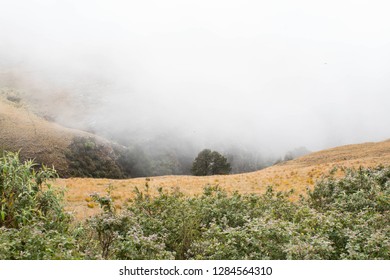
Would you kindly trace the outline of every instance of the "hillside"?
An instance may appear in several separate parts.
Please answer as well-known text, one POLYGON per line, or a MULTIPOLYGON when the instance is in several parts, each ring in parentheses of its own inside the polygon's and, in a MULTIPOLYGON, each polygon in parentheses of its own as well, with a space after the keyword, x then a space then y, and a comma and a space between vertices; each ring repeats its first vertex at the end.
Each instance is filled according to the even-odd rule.
MULTIPOLYGON (((169 191, 177 189, 186 194, 191 195, 199 194, 206 185, 217 185, 230 192, 237 191, 241 193, 263 193, 269 185, 280 191, 294 190, 293 199, 295 199, 309 187, 313 186, 316 180, 337 166, 354 167, 365 166, 390 165, 390 140, 376 143, 367 143, 343 146, 309 154, 300 158, 275 165, 255 172, 222 176, 197 177, 193 176, 165 176, 119 180, 106 178, 123 178, 123 167, 119 159, 125 148, 115 144, 105 139, 83 131, 62 126, 34 113, 36 109, 32 109, 18 94, 12 91, 0 91, 0 150, 20 151, 22 159, 34 158, 36 162, 55 167, 62 179, 57 180, 56 185, 67 187, 68 210, 75 211, 79 218, 87 217, 96 211, 96 206, 89 200, 89 195, 94 192, 104 193, 108 185, 113 187, 113 195, 118 206, 133 196, 135 186, 142 190, 148 185, 151 193, 155 193, 160 186, 169 191), (80 178, 80 177, 100 177, 104 179, 80 178)), ((124 160, 128 167, 134 163, 124 160)))
POLYGON ((116 163, 117 157, 114 148, 121 150, 120 145, 115 145, 109 141, 93 134, 78 130, 65 127, 50 121, 33 113, 29 106, 19 96, 10 91, 0 93, 0 150, 15 151, 20 151, 21 159, 34 159, 37 163, 55 167, 59 174, 63 177, 68 177, 74 175, 84 175, 76 173, 79 166, 91 166, 98 165, 102 163, 109 169, 105 174, 109 174, 113 173, 115 177, 120 178, 118 167, 116 163))
POLYGON ((68 209, 75 212, 79 218, 85 218, 97 211, 97 207, 92 204, 89 198, 89 194, 96 192, 103 194, 108 186, 114 187, 112 194, 118 206, 133 196, 134 187, 144 190, 146 183, 151 193, 156 193, 158 188, 162 186, 165 190, 172 191, 177 189, 188 195, 200 194, 204 186, 211 185, 218 185, 229 192, 237 191, 241 193, 263 193, 271 185, 277 190, 283 191, 294 190, 293 199, 297 199, 308 187, 312 187, 317 180, 335 167, 372 167, 380 165, 390 165, 390 141, 374 143, 367 143, 343 146, 309 154, 300 158, 269 167, 259 171, 248 173, 223 176, 224 175, 202 177, 188 176, 165 176, 146 178, 139 178, 124 180, 96 179, 74 178, 57 180, 56 184, 67 187, 67 193, 68 209))

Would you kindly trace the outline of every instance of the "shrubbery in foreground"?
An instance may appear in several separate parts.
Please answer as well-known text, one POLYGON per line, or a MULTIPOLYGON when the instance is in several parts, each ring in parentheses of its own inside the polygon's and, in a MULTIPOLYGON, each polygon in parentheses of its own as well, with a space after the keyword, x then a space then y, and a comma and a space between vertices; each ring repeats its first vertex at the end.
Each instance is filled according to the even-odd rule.
POLYGON ((202 195, 188 198, 179 192, 169 194, 160 189, 159 194, 153 198, 149 193, 147 185, 143 191, 135 189, 135 198, 120 212, 116 211, 109 192, 105 197, 93 193, 92 198, 101 205, 101 213, 81 223, 73 223, 62 207, 62 197, 47 184, 47 180, 55 176, 54 170, 45 168, 34 171, 32 162, 20 163, 17 154, 7 153, 0 160, 0 211, 0 259, 280 259, 390 259, 390 168, 379 167, 374 169, 345 170, 345 176, 339 179, 331 175, 324 178, 298 202, 290 202, 288 193, 278 193, 269 188, 264 195, 242 195, 238 193, 229 196, 221 189, 215 186, 206 187, 202 195))
POLYGON ((62 203, 62 192, 52 188, 48 181, 57 176, 55 170, 44 167, 38 168, 32 161, 20 162, 18 153, 5 153, 0 159, 0 259, 61 259, 72 258, 76 256, 75 250, 77 244, 76 240, 72 237, 73 232, 70 228, 71 224, 71 216, 64 211, 62 203))

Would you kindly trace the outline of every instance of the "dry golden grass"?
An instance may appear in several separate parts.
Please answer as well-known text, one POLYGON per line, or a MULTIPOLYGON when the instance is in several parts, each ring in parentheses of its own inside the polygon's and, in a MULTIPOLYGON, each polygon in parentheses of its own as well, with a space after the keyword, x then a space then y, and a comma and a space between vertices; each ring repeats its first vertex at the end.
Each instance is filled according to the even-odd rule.
POLYGON ((20 104, 16 104, 0 98, 0 113, 1 129, 0 148, 13 151, 22 150, 23 154, 25 158, 38 158, 47 163, 55 165, 58 170, 66 170, 67 165, 64 153, 65 149, 69 146, 73 137, 81 132, 63 127, 57 124, 49 122, 30 112, 27 107, 20 104))
POLYGON ((200 194, 206 185, 218 185, 230 193, 236 191, 243 193, 251 193, 262 194, 270 184, 278 191, 287 191, 293 189, 294 193, 291 199, 296 199, 316 182, 322 175, 326 174, 335 167, 340 166, 356 168, 360 166, 369 167, 380 165, 390 165, 390 141, 376 143, 368 143, 344 146, 318 152, 287 162, 283 163, 255 172, 222 176, 224 175, 202 177, 188 176, 165 176, 146 178, 139 178, 123 180, 76 178, 66 179, 58 179, 54 184, 67 187, 66 195, 67 209, 74 212, 77 218, 82 219, 90 216, 98 211, 98 206, 92 205, 88 195, 94 192, 104 194, 107 187, 112 184, 113 190, 112 194, 117 205, 121 205, 132 198, 135 186, 142 191, 147 183, 152 194, 156 194, 159 187, 167 191, 179 190, 189 196, 200 194))
MULTIPOLYGON (((344 146, 314 153, 295 160, 283 163, 255 172, 234 175, 201 177, 187 176, 165 176, 149 178, 140 178, 124 180, 96 179, 83 179, 79 178, 59 179, 54 184, 66 187, 67 191, 66 196, 68 210, 74 212, 78 218, 85 218, 98 211, 98 207, 89 199, 89 195, 94 192, 105 193, 105 189, 111 184, 114 189, 112 194, 118 206, 125 202, 132 197, 134 188, 137 187, 142 190, 147 181, 152 193, 156 193, 158 188, 162 187, 168 191, 178 189, 186 195, 193 195, 200 194, 206 185, 218 185, 228 192, 253 193, 262 194, 270 184, 278 191, 287 191, 291 189, 295 191, 292 199, 297 198, 299 194, 304 193, 307 187, 312 187, 316 180, 336 166, 343 166, 350 167, 386 165, 390 165, 390 141, 376 143, 368 143, 344 146)), ((73 129, 65 128, 57 124, 49 122, 31 112, 26 105, 13 103, 0 95, 0 123, 1 127, 0 148, 15 150, 22 149, 26 156, 35 158, 44 157, 43 162, 52 162, 58 170, 66 170, 67 166, 64 151, 74 136, 93 136, 92 134, 73 129)), ((106 142, 102 138, 94 136, 101 141, 106 142)))
POLYGON ((38 116, 32 112, 28 106, 22 102, 17 104, 8 100, 0 94, 0 149, 15 151, 21 150, 21 156, 24 158, 35 158, 37 162, 43 162, 50 166, 54 166, 59 172, 63 173, 68 170, 68 164, 65 155, 67 149, 75 136, 94 137, 100 143, 110 145, 108 140, 86 132, 75 129, 67 128, 38 116))

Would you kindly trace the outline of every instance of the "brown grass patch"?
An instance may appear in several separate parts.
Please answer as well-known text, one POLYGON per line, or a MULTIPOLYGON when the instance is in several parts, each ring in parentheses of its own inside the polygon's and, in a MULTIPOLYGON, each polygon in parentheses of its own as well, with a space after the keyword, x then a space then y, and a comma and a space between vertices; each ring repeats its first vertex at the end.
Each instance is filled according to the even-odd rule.
POLYGON ((314 153, 294 160, 276 165, 259 171, 242 174, 209 176, 205 177, 185 176, 165 176, 122 180, 81 178, 59 179, 54 184, 67 187, 66 199, 68 210, 74 212, 78 219, 84 219, 99 211, 99 207, 88 207, 90 193, 97 192, 101 194, 106 194, 106 189, 110 184, 113 188, 112 195, 115 205, 121 205, 133 197, 133 191, 135 187, 141 190, 148 184, 151 194, 157 194, 157 190, 161 187, 167 191, 179 190, 189 196, 200 195, 206 185, 218 185, 229 193, 236 191, 244 194, 249 193, 261 194, 265 192, 268 186, 272 185, 278 191, 284 191, 295 190, 292 199, 297 199, 299 195, 305 193, 306 188, 311 188, 319 178, 337 166, 352 167, 371 167, 381 165, 390 165, 390 141, 377 143, 369 143, 345 146, 314 153))

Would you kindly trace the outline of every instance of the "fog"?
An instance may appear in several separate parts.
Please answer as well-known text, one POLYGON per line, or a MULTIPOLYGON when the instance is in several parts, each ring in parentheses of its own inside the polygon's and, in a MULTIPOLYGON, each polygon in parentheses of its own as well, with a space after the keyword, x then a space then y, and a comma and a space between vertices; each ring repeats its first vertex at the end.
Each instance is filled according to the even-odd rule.
POLYGON ((313 151, 344 144, 390 139, 390 80, 390 20, 387 1, 331 1, 289 0, 259 1, 202 1, 157 1, 95 1, 0 0, 0 78, 4 86, 20 87, 32 98, 46 102, 47 108, 56 120, 68 126, 87 129, 110 138, 126 141, 144 141, 158 137, 180 139, 195 148, 237 146, 267 153, 282 154, 294 148, 304 146, 313 151))

